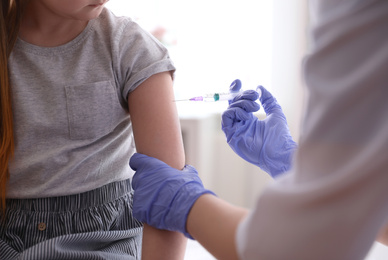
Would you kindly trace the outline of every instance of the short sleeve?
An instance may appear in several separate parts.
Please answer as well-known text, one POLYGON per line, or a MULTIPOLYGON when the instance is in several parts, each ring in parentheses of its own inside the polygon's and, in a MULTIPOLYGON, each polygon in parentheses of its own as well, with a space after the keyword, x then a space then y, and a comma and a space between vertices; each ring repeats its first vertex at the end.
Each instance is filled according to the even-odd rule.
POLYGON ((118 33, 114 44, 117 44, 116 56, 118 65, 117 72, 117 76, 120 82, 122 98, 126 101, 128 94, 135 89, 144 81, 151 76, 158 73, 166 71, 171 71, 173 76, 175 68, 173 63, 165 46, 164 46, 148 32, 143 29, 136 23, 131 20, 127 20, 126 25, 122 27, 122 31, 118 33))

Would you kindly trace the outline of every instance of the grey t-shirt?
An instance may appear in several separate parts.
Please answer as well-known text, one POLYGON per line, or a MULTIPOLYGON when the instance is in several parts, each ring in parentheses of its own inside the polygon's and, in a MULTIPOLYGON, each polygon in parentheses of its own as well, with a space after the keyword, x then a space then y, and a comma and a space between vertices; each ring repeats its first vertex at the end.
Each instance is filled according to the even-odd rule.
POLYGON ((68 195, 88 191, 112 182, 130 178, 133 174, 128 164, 130 156, 135 152, 130 116, 128 112, 127 95, 151 75, 164 71, 171 71, 175 70, 167 51, 161 44, 129 18, 114 16, 109 10, 105 9, 98 18, 90 21, 84 31, 72 41, 62 46, 50 48, 35 46, 18 39, 9 61, 12 90, 16 148, 15 155, 10 164, 10 179, 7 192, 7 198, 32 198, 68 195))

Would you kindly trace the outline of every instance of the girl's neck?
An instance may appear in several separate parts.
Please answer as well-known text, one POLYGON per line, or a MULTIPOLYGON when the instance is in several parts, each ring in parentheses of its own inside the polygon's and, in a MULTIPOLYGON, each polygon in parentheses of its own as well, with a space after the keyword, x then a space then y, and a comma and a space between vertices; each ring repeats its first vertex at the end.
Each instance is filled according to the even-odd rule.
POLYGON ((75 38, 84 30, 88 23, 88 21, 84 21, 66 18, 67 17, 61 17, 57 15, 38 8, 30 3, 25 11, 19 31, 19 37, 26 42, 39 46, 46 47, 54 47, 62 45, 69 42, 75 38))

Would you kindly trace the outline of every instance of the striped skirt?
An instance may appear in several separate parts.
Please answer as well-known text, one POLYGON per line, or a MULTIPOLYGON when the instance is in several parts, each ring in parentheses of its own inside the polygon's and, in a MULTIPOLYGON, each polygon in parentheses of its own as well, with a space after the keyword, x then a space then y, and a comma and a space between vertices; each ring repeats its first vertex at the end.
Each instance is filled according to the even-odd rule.
POLYGON ((132 217, 132 199, 133 195, 129 179, 121 182, 112 183, 92 191, 70 196, 34 199, 7 199, 7 210, 0 223, 0 259, 9 260, 16 259, 41 260, 72 259, 124 259, 128 260, 140 259, 141 255, 142 224, 132 217))

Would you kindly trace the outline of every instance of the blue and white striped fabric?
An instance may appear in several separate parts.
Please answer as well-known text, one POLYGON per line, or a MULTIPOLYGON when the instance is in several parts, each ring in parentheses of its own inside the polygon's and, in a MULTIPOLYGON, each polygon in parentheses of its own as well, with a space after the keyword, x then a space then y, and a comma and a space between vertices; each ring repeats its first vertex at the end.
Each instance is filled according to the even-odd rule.
POLYGON ((5 216, 5 223, 0 224, 0 259, 52 260, 59 259, 140 259, 141 252, 142 224, 132 217, 132 193, 129 179, 116 183, 112 183, 95 190, 80 194, 62 197, 34 199, 11 199, 7 201, 7 208, 5 216))

